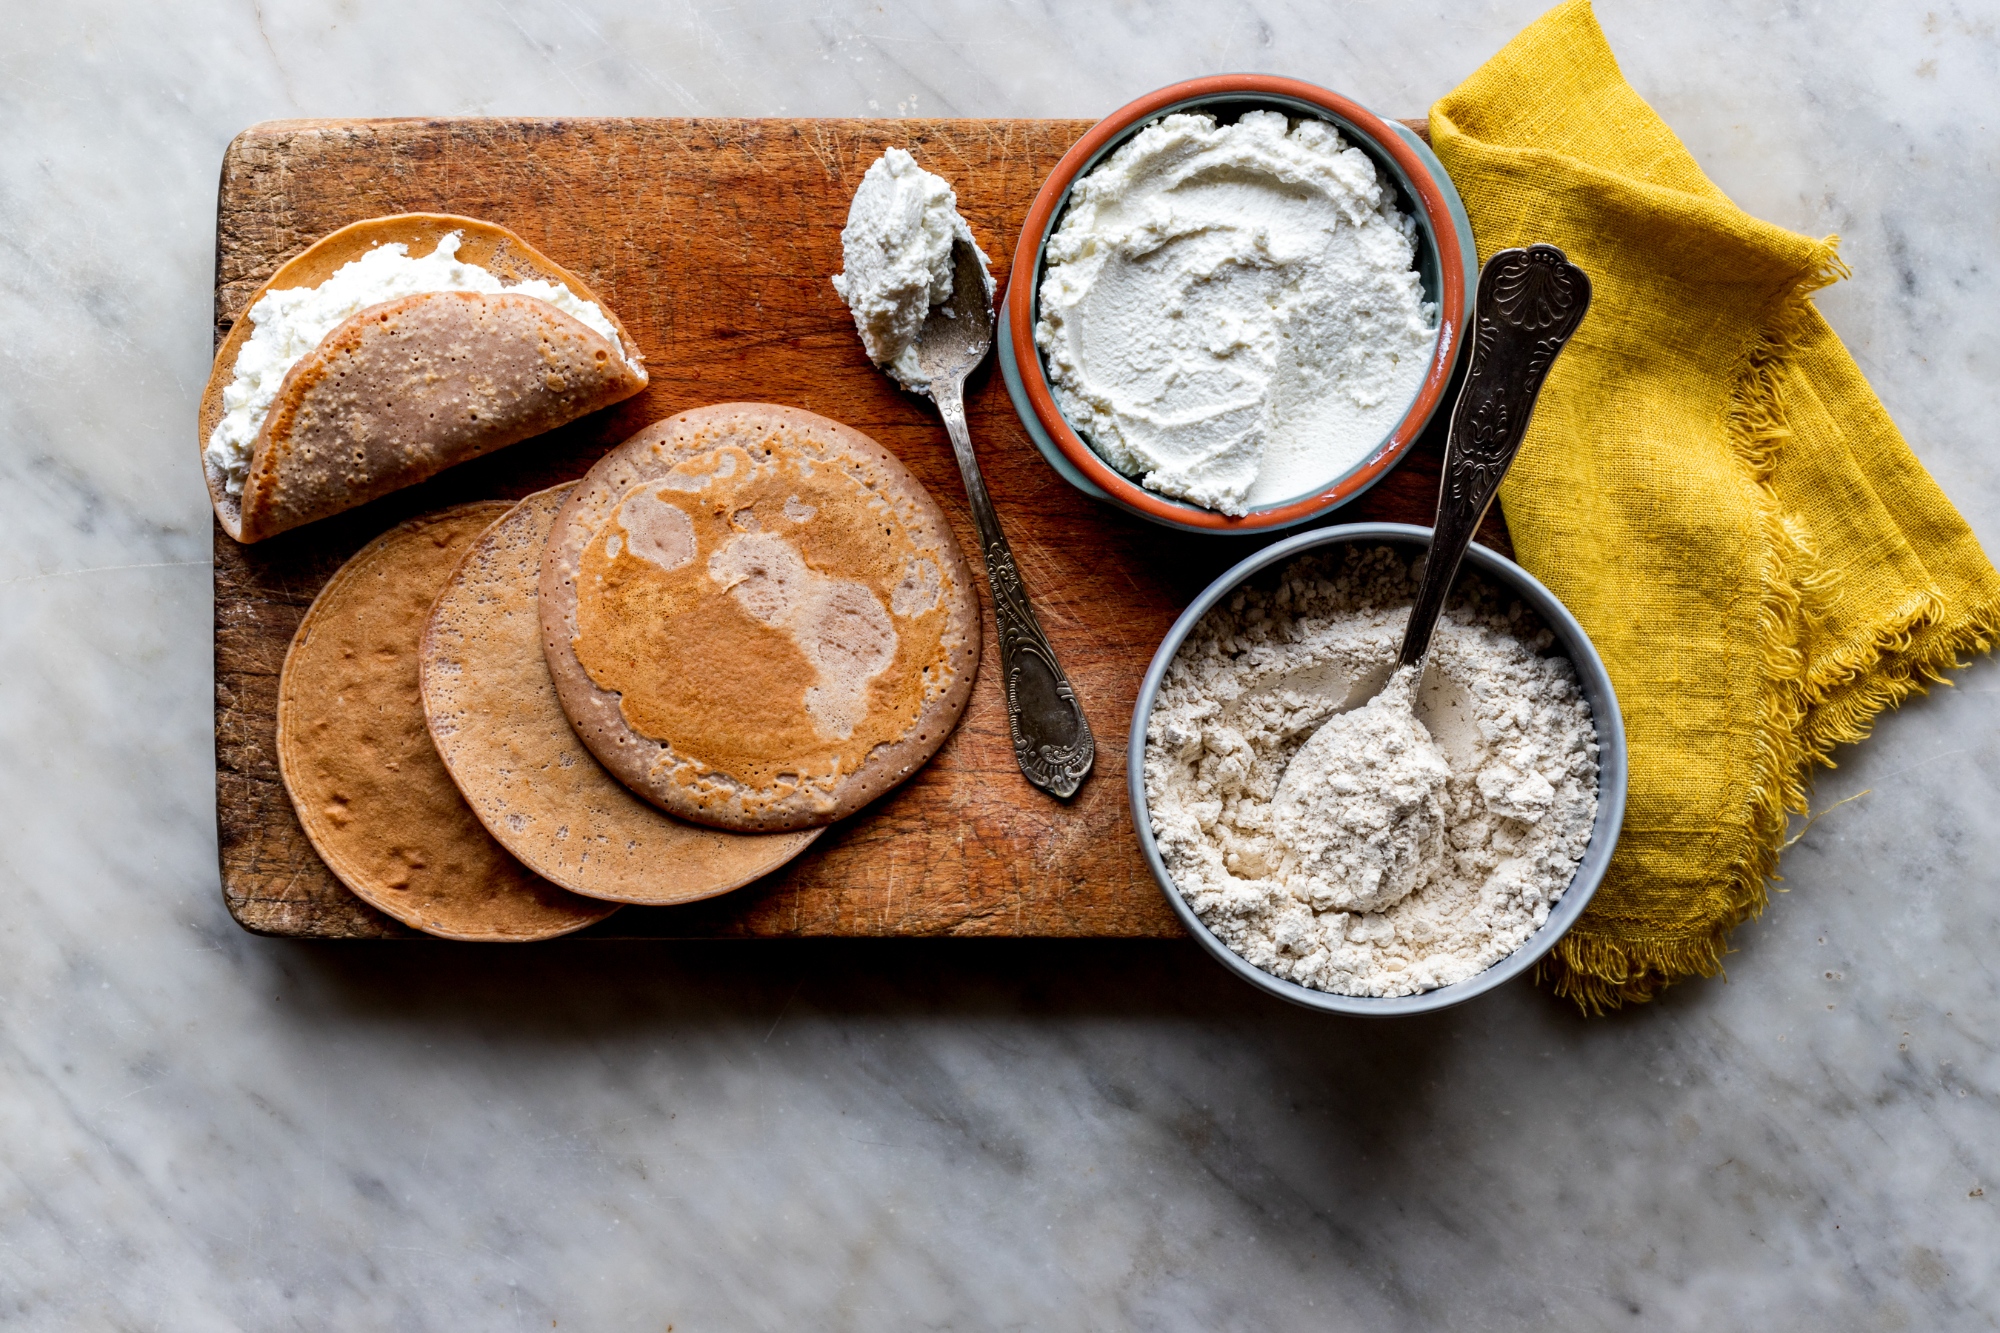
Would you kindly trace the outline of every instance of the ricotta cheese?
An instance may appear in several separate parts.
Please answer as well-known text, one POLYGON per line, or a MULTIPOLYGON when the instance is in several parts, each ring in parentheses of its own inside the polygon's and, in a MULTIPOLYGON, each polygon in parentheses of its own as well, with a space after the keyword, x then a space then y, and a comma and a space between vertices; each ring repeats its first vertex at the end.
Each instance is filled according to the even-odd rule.
POLYGON ((989 292, 992 286, 987 258, 957 211, 955 192, 946 180, 921 168, 907 151, 892 146, 866 171, 852 201, 842 237, 844 271, 830 280, 849 308, 868 357, 908 389, 922 392, 929 384, 917 362, 915 343, 931 308, 950 300, 954 286, 952 251, 955 238, 972 242, 989 292))
POLYGON ((239 350, 232 381, 223 391, 223 416, 212 432, 205 451, 208 460, 224 477, 228 494, 241 495, 257 436, 289 370, 342 322, 366 308, 414 294, 450 291, 515 294, 542 300, 606 338, 630 364, 614 325, 599 306, 579 297, 567 287, 538 279, 508 284, 486 269, 456 259, 463 235, 454 231, 442 237, 430 254, 412 259, 404 243, 385 244, 342 266, 317 287, 275 289, 265 293, 248 311, 254 330, 239 350))
POLYGON ((1077 183, 1061 224, 1047 243, 1036 336, 1063 414, 1109 465, 1158 492, 1233 515, 1307 495, 1363 462, 1401 420, 1421 382, 1437 338, 1437 308, 1425 300, 1414 262, 1417 231, 1366 154, 1347 145, 1330 123, 1256 110, 1225 126, 1206 114, 1175 114, 1145 128, 1077 183))

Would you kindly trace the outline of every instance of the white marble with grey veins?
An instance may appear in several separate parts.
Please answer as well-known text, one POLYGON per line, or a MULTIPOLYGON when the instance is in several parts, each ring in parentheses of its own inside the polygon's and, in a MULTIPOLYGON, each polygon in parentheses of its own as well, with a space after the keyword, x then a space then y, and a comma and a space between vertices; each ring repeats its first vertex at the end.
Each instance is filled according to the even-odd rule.
MULTIPOLYGON (((219 903, 212 807, 209 520, 189 429, 207 366, 215 169, 230 136, 266 117, 371 114, 1095 115, 1174 78, 1248 67, 1332 84, 1389 113, 1418 114, 1537 13, 1542 0, 1469 3, 756 3, 711 7, 632 0, 8 2, 0 26, 0 752, 0 1326, 51 1329, 1981 1329, 2000 1323, 2000 667, 1987 660, 1891 719, 1819 784, 1821 801, 1873 792, 1826 815, 1785 858, 1786 893, 1739 938, 1729 977, 1595 1023, 1522 985, 1440 1018, 1377 1026, 1326 1021, 1260 1001, 1183 944, 1133 946, 307 947, 243 935, 219 903)), ((2000 38, 1991 6, 1604 4, 1601 16, 1630 74, 1725 190, 1761 217, 1844 240, 1855 275, 1821 300, 1919 451, 1991 547, 2000 549, 2000 452, 1993 443, 2000 319, 2000 38)))

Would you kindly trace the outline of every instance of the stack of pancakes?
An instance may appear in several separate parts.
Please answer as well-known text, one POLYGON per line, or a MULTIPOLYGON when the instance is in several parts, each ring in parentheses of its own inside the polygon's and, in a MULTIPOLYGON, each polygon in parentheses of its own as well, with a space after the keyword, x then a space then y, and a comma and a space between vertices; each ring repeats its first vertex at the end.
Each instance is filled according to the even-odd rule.
MULTIPOLYGON (((520 500, 464 505, 399 525, 362 550, 325 587, 300 625, 282 671, 278 720, 279 767, 307 835, 335 874, 364 900, 410 927, 461 940, 531 940, 578 930, 628 903, 678 904, 726 892, 789 862, 826 827, 904 780, 939 748, 964 709, 976 669, 981 625, 965 561, 935 501, 889 452, 854 430, 802 410, 731 403, 662 420, 611 451, 581 481, 520 500)), ((649 383, 638 347, 590 287, 506 228, 460 216, 410 214, 358 222, 315 243, 265 282, 218 351, 199 417, 205 473, 223 530, 246 544, 319 520, 642 392, 649 383), (311 347, 285 314, 321 297, 320 318, 342 317, 311 347)))
POLYGON ((280 769, 306 832, 329 866, 360 897, 401 922, 451 939, 532 940, 579 930, 626 903, 679 904, 732 890, 792 860, 826 828, 906 779, 944 743, 968 700, 979 653, 980 618, 965 560, 936 502, 890 453, 859 432, 808 412, 757 403, 695 409, 651 426, 611 451, 580 481, 507 503, 468 504, 401 524, 361 551, 327 584, 301 624, 282 671, 278 720, 280 769))

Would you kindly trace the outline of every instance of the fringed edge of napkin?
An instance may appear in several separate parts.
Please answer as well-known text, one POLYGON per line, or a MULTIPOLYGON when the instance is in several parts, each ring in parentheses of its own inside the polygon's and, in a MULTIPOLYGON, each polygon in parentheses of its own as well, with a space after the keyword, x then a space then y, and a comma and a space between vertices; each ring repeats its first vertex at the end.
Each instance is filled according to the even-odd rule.
POLYGON ((1938 625, 1945 608, 1941 599, 1927 594, 1904 630, 1867 647, 1875 659, 1863 658, 1814 692, 1824 699, 1862 673, 1874 668, 1880 674, 1837 703, 1815 704, 1810 726, 1809 757, 1813 762, 1833 768, 1831 753, 1836 746, 1866 739, 1880 713, 1905 701, 1912 693, 1926 694, 1930 684, 1952 685, 1944 671, 1970 666, 1964 654, 1990 652, 2000 638, 2000 600, 1970 609, 1919 654, 1911 652, 1920 636, 1938 625))

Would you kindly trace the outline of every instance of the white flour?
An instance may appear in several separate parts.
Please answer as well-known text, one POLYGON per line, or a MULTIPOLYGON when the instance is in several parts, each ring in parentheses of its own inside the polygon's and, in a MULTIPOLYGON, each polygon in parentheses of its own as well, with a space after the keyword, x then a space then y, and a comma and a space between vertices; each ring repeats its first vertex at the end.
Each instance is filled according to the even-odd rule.
POLYGON ((1274 799, 1273 826, 1280 875, 1317 911, 1375 912, 1386 909, 1428 884, 1445 858, 1446 816, 1442 801, 1450 775, 1449 765, 1414 712, 1415 669, 1402 667, 1378 696, 1353 711, 1334 715, 1312 733, 1284 771, 1274 799))
POLYGON ((1263 970, 1316 989, 1363 996, 1410 995, 1468 979, 1521 947, 1567 888, 1589 840, 1596 811, 1597 751, 1595 727, 1567 658, 1539 656, 1554 640, 1535 617, 1468 573, 1434 636, 1425 688, 1415 702, 1416 726, 1394 686, 1366 709, 1388 677, 1416 589, 1409 568, 1392 548, 1356 549, 1302 558, 1285 568, 1275 587, 1242 591, 1204 616, 1168 670, 1148 725, 1145 778, 1153 830, 1167 868, 1193 911, 1227 946, 1263 970), (1292 759, 1331 717, 1345 713, 1288 779, 1292 759))

